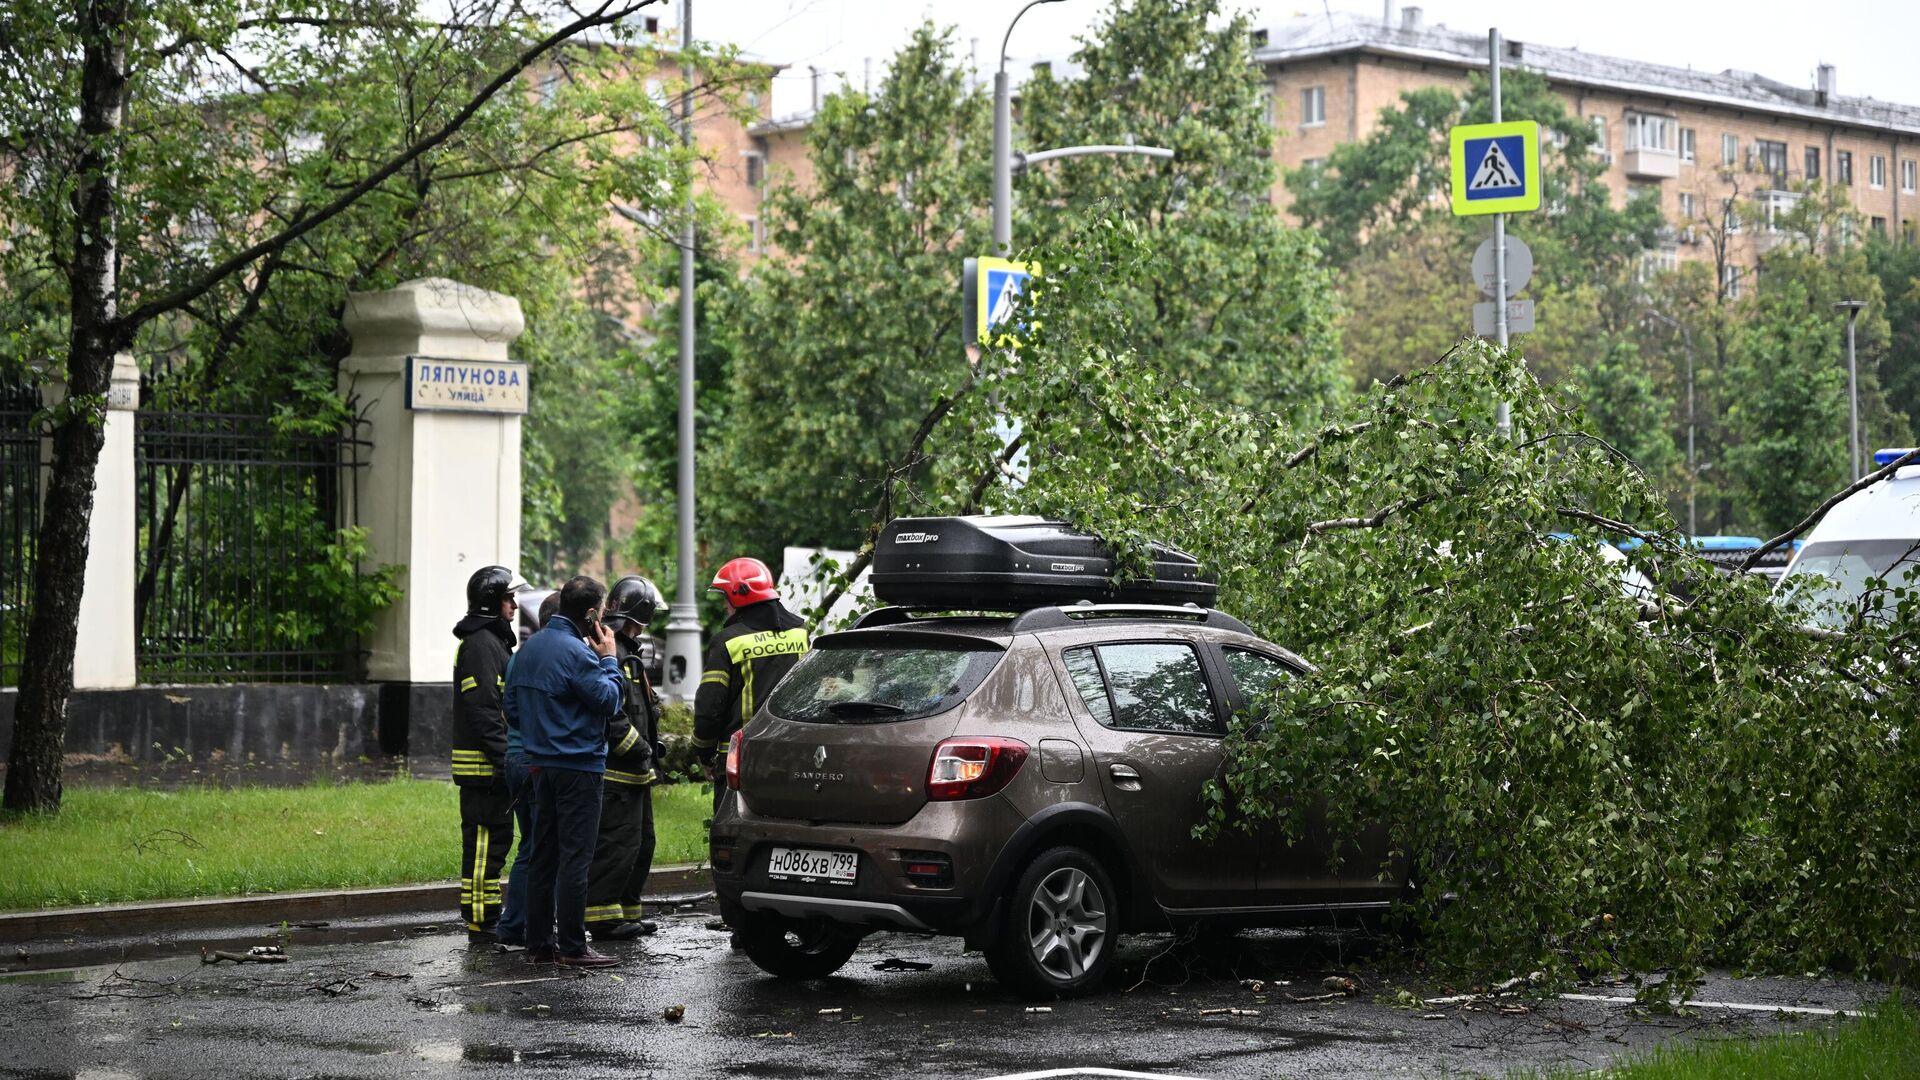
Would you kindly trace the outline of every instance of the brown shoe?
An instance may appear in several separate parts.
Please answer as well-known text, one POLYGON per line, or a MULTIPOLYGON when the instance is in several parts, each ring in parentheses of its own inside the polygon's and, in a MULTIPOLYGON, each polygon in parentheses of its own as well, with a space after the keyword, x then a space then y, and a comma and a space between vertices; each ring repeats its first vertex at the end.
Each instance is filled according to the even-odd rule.
POLYGON ((620 958, 604 955, 589 948, 576 955, 561 954, 556 956, 555 962, 562 966, 593 969, 617 966, 623 962, 620 958))

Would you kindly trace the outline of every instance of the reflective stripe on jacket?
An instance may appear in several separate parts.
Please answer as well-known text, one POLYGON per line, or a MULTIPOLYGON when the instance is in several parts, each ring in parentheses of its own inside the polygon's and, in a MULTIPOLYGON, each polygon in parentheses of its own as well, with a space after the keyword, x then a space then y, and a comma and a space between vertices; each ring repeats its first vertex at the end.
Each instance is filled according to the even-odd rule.
POLYGON ((775 599, 736 610, 708 647, 702 679, 696 692, 694 742, 696 753, 710 761, 717 753, 718 747, 749 719, 811 644, 804 621, 787 610, 775 599))

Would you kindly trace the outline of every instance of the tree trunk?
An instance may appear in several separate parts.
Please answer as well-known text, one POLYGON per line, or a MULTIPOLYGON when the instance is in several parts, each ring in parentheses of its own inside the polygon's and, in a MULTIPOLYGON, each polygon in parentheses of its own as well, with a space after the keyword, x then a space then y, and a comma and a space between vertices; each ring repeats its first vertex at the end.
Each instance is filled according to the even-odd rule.
POLYGON ((128 19, 128 0, 98 0, 83 5, 79 30, 84 50, 79 116, 81 141, 72 261, 69 276, 71 319, 68 365, 68 404, 52 434, 53 454, 37 543, 32 601, 3 806, 10 811, 58 812, 61 798, 66 706, 72 689, 79 608, 88 553, 96 467, 104 444, 105 407, 115 353, 123 346, 116 308, 115 214, 119 136, 126 93, 125 39, 128 19))

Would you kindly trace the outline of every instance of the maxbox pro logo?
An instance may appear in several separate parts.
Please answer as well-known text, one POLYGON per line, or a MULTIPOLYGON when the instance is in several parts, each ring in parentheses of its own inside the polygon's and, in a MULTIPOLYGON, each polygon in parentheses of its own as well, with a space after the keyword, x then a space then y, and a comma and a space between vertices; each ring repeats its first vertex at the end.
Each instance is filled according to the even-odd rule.
POLYGON ((919 532, 903 532, 895 536, 895 543, 899 545, 910 545, 937 542, 941 535, 937 533, 919 532))

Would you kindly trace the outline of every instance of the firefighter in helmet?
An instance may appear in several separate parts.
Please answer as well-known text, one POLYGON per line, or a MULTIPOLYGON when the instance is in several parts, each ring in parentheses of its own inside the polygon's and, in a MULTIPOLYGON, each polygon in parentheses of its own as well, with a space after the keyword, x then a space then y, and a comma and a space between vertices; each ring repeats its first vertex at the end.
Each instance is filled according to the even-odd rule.
POLYGON ((458 641, 453 674, 452 774, 459 793, 462 835, 461 909, 471 940, 489 940, 501 909, 501 869, 512 842, 512 802, 506 779, 507 726, 501 703, 506 668, 517 637, 514 620, 517 609, 516 593, 527 586, 514 572, 497 564, 476 570, 467 583, 467 613, 453 628, 458 641))
MULTIPOLYGON (((709 587, 722 593, 731 610, 725 624, 709 645, 695 700, 694 747, 710 779, 717 779, 713 763, 734 732, 743 726, 810 645, 804 622, 780 603, 778 586, 768 567, 756 558, 735 558, 721 567, 709 587)), ((717 810, 725 789, 716 781, 714 801, 717 810)))
POLYGON ((642 651, 648 626, 665 601, 653 583, 644 577, 630 576, 618 580, 609 592, 601 621, 614 631, 617 658, 627 683, 622 710, 608 723, 608 754, 599 831, 588 882, 586 924, 596 940, 627 940, 656 932, 656 925, 642 918, 641 897, 654 855, 655 837, 651 794, 665 755, 659 736, 660 702, 647 676, 642 651))

